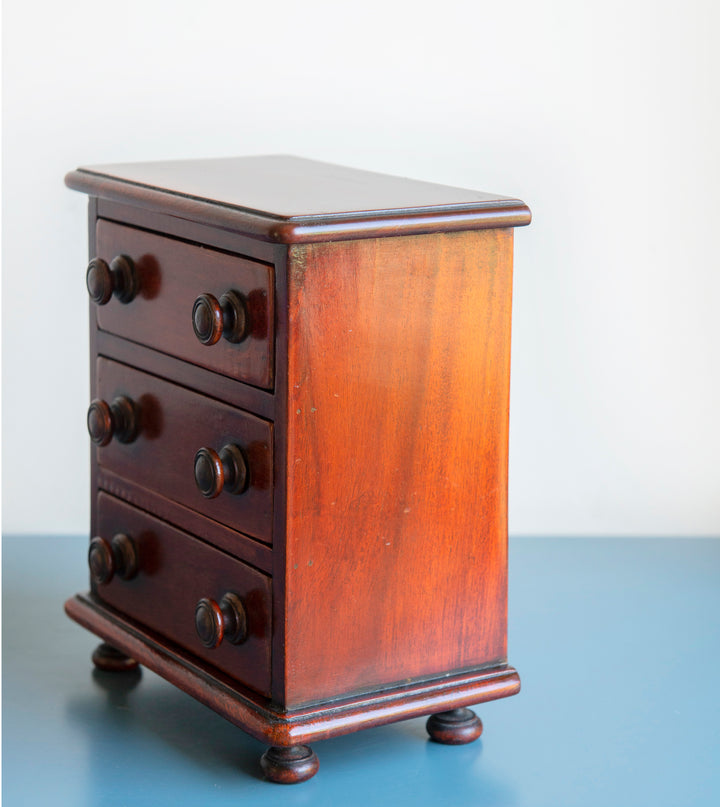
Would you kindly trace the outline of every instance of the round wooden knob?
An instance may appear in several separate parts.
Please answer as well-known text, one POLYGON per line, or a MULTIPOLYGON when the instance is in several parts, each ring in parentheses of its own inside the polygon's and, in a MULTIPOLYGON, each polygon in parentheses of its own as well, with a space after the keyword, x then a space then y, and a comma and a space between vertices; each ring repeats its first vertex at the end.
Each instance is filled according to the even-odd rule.
POLYGON ((194 461, 194 475, 197 488, 206 498, 216 498, 223 490, 236 495, 242 493, 247 487, 249 475, 247 462, 242 451, 237 445, 229 444, 221 449, 219 453, 213 449, 204 447, 197 451, 194 461))
POLYGON ((109 583, 115 574, 125 580, 131 579, 137 574, 138 568, 137 552, 134 543, 131 538, 124 534, 116 534, 110 542, 101 537, 94 537, 91 541, 88 554, 88 561, 92 578, 95 583, 100 584, 109 583))
POLYGON ((201 599, 197 604, 195 611, 195 624, 197 633, 203 645, 210 649, 218 647, 224 639, 233 644, 241 644, 247 637, 247 621, 245 609, 240 598, 235 593, 227 593, 218 604, 215 600, 208 598, 201 599))
POLYGON ((210 293, 204 293, 198 296, 194 303, 192 313, 192 321, 194 333, 200 342, 205 345, 214 345, 223 337, 231 343, 238 343, 244 340, 248 334, 248 319, 247 308, 244 296, 237 291, 228 291, 218 299, 210 293))
POLYGON ((138 436, 139 416, 137 408, 133 401, 125 396, 118 396, 109 406, 104 400, 96 399, 91 402, 87 415, 87 426, 92 442, 99 446, 106 446, 114 436, 120 443, 130 443, 138 436))
POLYGON ((139 288, 138 276, 133 262, 128 256, 120 255, 114 258, 109 265, 101 258, 95 258, 89 262, 86 274, 86 284, 91 300, 99 305, 106 305, 113 295, 122 303, 128 303, 137 295, 139 288))

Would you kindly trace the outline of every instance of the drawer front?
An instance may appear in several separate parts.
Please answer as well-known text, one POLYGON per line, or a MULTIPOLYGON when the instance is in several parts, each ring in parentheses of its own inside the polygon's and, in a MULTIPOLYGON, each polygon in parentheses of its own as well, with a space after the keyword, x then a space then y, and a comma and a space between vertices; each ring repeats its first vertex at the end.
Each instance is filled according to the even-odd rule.
POLYGON ((126 397, 135 405, 137 416, 137 434, 131 442, 121 442, 115 435, 109 443, 96 449, 99 466, 235 529, 267 543, 272 543, 273 471, 272 424, 248 413, 111 360, 100 357, 97 362, 97 388, 93 396, 109 404, 121 397, 126 397), (195 478, 195 456, 199 449, 207 448, 219 454, 228 445, 238 446, 246 461, 249 474, 246 490, 236 495, 225 489, 214 498, 207 498, 199 491, 195 478))
POLYGON ((116 255, 128 255, 134 263, 139 285, 138 295, 125 305, 113 296, 107 304, 96 306, 97 323, 99 328, 264 389, 273 388, 274 302, 272 267, 263 263, 99 219, 97 223, 97 255, 109 263, 116 255), (245 302, 247 317, 247 335, 241 342, 231 342, 222 337, 215 344, 205 345, 198 340, 193 329, 193 305, 200 294, 211 294, 218 300, 228 291, 239 292, 245 302))
POLYGON ((94 585, 94 590, 99 597, 117 609, 163 635, 257 691, 269 696, 271 681, 271 581, 269 577, 179 530, 104 493, 98 495, 97 535, 109 542, 119 533, 129 537, 136 551, 136 571, 131 580, 114 573, 109 582, 94 585), (240 644, 231 644, 226 636, 217 648, 206 649, 195 629, 195 607, 202 598, 210 598, 219 604, 227 593, 235 594, 244 606, 247 622, 247 638, 240 644))

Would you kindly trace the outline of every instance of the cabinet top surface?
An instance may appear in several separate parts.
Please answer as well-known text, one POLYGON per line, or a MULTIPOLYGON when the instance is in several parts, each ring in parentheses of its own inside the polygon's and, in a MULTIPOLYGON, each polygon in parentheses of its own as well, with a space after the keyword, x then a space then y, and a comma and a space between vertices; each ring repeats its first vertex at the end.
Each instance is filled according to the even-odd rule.
POLYGON ((449 229, 473 229, 492 226, 516 226, 529 223, 530 214, 523 202, 514 198, 386 175, 297 157, 278 155, 101 165, 79 168, 66 176, 67 186, 102 198, 154 207, 187 218, 235 220, 241 229, 279 241, 329 240, 320 236, 330 230, 340 237, 370 237, 374 225, 386 230, 390 219, 395 230, 417 230, 425 223, 425 231, 449 229))

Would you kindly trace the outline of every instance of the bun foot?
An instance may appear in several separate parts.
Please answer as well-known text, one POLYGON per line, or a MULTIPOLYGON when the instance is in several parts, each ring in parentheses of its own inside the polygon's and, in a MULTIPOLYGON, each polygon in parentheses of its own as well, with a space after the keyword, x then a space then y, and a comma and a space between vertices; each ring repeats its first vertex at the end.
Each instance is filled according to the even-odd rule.
POLYGON ((263 755, 261 759, 261 766, 267 779, 276 783, 291 784, 302 782, 307 780, 314 776, 319 767, 319 761, 316 755, 309 746, 298 745, 290 747, 270 747, 263 755))
POLYGON ((92 661, 96 668, 103 671, 112 672, 127 672, 138 668, 138 662, 120 651, 113 646, 107 643, 102 643, 96 649, 92 655, 92 661))
POLYGON ((439 743, 454 745, 467 744, 479 738, 483 730, 482 722, 471 709, 461 708, 432 715, 427 721, 426 728, 432 740, 439 743))

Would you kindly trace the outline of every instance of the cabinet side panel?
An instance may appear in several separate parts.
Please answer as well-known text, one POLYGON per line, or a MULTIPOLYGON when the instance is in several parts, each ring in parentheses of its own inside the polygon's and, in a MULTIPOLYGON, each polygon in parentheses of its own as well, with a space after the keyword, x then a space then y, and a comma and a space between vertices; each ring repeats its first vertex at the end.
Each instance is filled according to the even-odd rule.
POLYGON ((512 268, 512 229, 361 240, 291 247, 289 280, 286 610, 286 697, 288 706, 502 661, 506 656, 507 460, 512 268))

